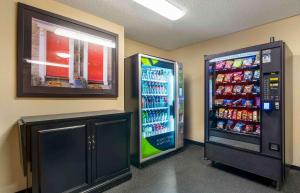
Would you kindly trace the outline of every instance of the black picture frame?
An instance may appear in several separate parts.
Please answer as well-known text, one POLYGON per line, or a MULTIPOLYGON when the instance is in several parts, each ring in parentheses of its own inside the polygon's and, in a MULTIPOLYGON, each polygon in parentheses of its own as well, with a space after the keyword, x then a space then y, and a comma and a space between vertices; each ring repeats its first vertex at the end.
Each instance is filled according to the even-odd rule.
POLYGON ((84 23, 59 15, 24 4, 18 2, 17 6, 18 10, 17 23, 17 97, 93 97, 114 98, 118 97, 118 34, 104 30, 88 24, 84 23), (79 88, 57 87, 33 86, 31 84, 31 64, 24 61, 25 58, 31 58, 32 42, 31 44, 32 26, 32 18, 38 19, 58 25, 66 27, 96 36, 108 38, 115 42, 115 49, 112 49, 111 66, 111 89, 99 89, 79 88))

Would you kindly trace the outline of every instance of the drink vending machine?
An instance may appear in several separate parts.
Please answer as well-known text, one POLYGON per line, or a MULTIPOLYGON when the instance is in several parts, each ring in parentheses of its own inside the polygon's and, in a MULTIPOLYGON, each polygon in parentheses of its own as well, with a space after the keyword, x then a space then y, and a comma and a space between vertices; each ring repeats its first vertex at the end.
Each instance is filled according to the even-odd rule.
POLYGON ((183 66, 177 62, 160 58, 143 54, 137 54, 125 59, 125 110, 133 112, 132 128, 131 135, 131 146, 132 162, 134 165, 141 166, 146 162, 183 147, 184 102, 183 77, 183 66))

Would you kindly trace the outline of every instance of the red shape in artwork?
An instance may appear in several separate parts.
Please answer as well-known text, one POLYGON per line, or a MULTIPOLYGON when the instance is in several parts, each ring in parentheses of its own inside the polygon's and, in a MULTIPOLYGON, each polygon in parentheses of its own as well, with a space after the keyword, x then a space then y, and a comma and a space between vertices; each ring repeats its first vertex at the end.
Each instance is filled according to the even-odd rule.
MULTIPOLYGON (((46 56, 47 62, 69 65, 69 58, 64 58, 57 56, 57 53, 64 53, 69 54, 69 38, 57 35, 52 32, 47 31, 47 51, 46 56)), ((51 66, 47 65, 46 71, 46 75, 52 77, 68 78, 69 76, 69 68, 55 66, 51 66)))
POLYGON ((91 81, 98 82, 102 82, 103 80, 103 48, 102 46, 90 43, 88 45, 88 80, 91 81))

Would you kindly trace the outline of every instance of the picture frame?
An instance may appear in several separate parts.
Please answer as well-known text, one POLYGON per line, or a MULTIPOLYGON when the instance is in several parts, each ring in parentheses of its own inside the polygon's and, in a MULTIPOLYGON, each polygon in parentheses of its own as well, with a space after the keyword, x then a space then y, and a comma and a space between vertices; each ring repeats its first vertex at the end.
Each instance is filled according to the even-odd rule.
POLYGON ((118 97, 118 34, 111 32, 59 15, 20 3, 18 3, 17 38, 17 97, 97 97, 114 98, 118 97))

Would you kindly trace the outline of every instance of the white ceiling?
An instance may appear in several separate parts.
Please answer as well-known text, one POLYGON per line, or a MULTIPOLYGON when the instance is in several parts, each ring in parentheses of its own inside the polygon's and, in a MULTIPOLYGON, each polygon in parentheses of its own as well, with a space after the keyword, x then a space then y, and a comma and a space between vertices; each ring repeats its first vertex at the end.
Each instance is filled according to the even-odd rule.
POLYGON ((295 15, 300 14, 300 0, 169 0, 177 5, 186 11, 186 15, 182 18, 176 21, 171 21, 152 11, 130 0, 56 0, 68 5, 85 11, 125 26, 125 33, 126 37, 135 40, 160 48, 168 50, 174 49, 205 40, 256 26, 295 15))

